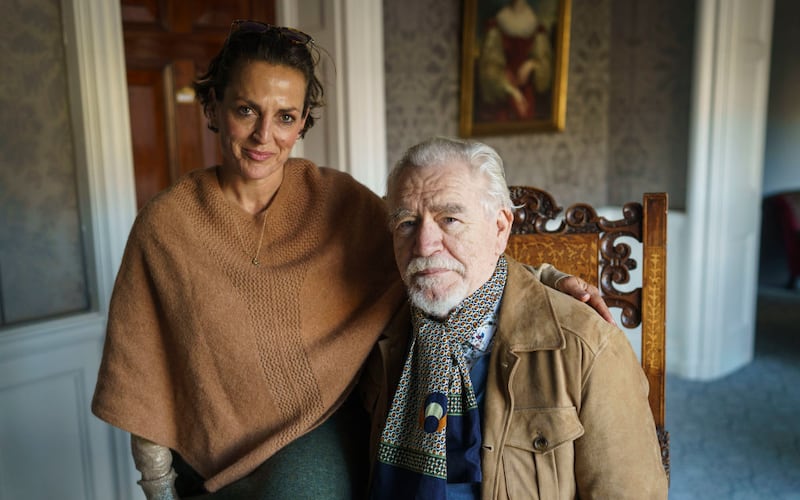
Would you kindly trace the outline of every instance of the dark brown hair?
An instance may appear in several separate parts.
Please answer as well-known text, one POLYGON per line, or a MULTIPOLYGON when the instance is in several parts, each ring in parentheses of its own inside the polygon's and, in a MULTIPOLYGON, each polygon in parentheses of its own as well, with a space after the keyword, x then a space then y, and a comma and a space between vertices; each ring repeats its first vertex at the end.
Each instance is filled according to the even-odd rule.
POLYGON ((281 33, 282 27, 260 31, 235 31, 231 33, 220 51, 211 61, 207 70, 193 82, 194 89, 207 117, 210 117, 210 108, 214 103, 214 98, 222 100, 232 74, 238 64, 256 61, 264 61, 271 64, 284 66, 298 70, 304 75, 306 86, 303 114, 307 116, 304 127, 300 133, 300 137, 304 137, 307 130, 312 127, 317 117, 314 112, 324 104, 322 84, 316 76, 315 71, 319 58, 319 51, 311 40, 307 43, 301 43, 281 33))

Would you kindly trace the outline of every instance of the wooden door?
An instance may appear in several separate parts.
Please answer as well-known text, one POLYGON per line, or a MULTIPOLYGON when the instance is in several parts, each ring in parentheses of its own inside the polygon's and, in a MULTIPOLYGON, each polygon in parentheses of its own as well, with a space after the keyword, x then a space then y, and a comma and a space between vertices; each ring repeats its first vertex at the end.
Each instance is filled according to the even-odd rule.
POLYGON ((217 135, 208 130, 201 106, 195 99, 191 84, 197 75, 203 72, 226 38, 232 21, 239 18, 254 19, 269 23, 275 22, 275 0, 122 0, 121 4, 137 201, 138 208, 188 170, 220 163, 217 135))

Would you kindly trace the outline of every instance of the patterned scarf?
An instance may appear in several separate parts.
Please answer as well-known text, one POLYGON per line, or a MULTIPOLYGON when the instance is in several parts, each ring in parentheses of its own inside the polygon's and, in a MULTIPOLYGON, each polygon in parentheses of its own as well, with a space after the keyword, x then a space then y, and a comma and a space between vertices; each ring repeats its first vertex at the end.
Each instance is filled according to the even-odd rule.
POLYGON ((412 307, 413 336, 401 377, 381 438, 372 491, 372 498, 406 498, 445 499, 447 482, 468 483, 481 481, 480 458, 481 433, 478 407, 464 353, 463 344, 486 348, 476 344, 476 331, 495 310, 502 296, 507 276, 507 261, 501 256, 491 278, 458 306, 442 321, 427 317, 419 309, 412 307))

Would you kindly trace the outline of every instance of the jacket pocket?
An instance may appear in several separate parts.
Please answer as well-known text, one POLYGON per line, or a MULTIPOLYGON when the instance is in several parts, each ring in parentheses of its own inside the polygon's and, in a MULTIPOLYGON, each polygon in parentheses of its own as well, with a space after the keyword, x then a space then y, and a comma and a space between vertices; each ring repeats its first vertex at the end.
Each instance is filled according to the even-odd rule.
POLYGON ((574 441, 584 434, 584 429, 580 421, 575 406, 566 408, 535 408, 517 409, 513 413, 503 453, 503 465, 508 498, 513 499, 531 498, 554 499, 573 496, 575 487, 574 470, 574 441))

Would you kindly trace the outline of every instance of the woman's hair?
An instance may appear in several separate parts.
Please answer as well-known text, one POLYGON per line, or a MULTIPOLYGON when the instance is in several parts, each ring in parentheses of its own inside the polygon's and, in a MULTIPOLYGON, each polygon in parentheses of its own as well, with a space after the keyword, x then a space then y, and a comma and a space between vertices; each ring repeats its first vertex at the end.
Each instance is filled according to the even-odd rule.
POLYGON ((456 162, 467 165, 474 172, 483 175, 487 181, 487 191, 483 201, 485 210, 490 211, 500 208, 514 209, 505 177, 502 159, 494 149, 487 145, 476 141, 468 141, 443 137, 432 137, 408 149, 389 174, 387 181, 387 196, 390 194, 401 173, 410 168, 437 167, 456 162))
MULTIPOLYGON (((192 84, 207 117, 210 117, 210 107, 214 105, 215 100, 222 100, 232 74, 239 64, 260 61, 296 69, 302 73, 306 81, 305 98, 302 113, 307 116, 304 127, 300 133, 300 137, 304 137, 307 130, 312 127, 317 117, 314 112, 324 104, 322 85, 315 73, 316 66, 320 58, 319 51, 309 36, 307 43, 300 43, 294 38, 285 34, 292 29, 263 25, 264 29, 260 31, 238 30, 232 31, 219 53, 212 59, 206 72, 197 78, 192 84)), ((215 131, 209 123, 209 128, 215 131)))

